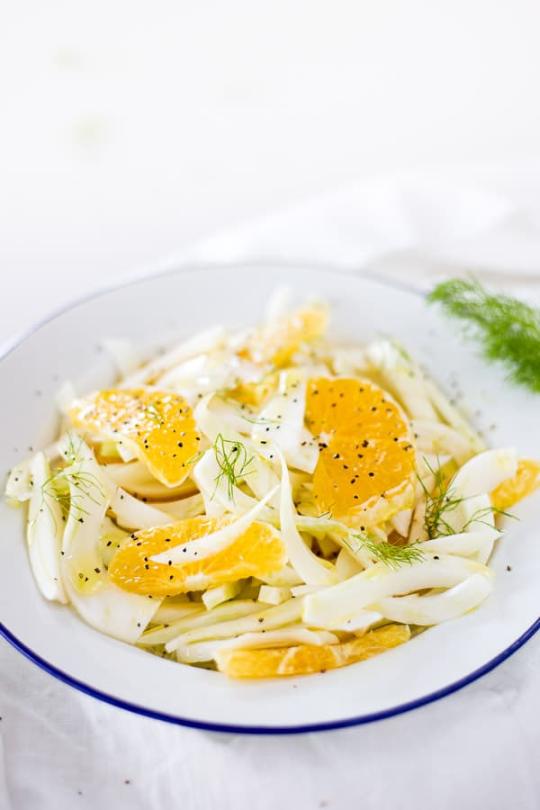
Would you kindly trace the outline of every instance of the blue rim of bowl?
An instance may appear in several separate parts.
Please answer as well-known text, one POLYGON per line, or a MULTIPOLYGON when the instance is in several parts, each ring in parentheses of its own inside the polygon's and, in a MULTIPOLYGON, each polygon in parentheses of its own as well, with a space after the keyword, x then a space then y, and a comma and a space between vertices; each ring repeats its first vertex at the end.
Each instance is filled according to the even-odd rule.
MULTIPOLYGON (((259 726, 207 722, 165 713, 147 708, 103 692, 71 676, 44 659, 28 647, 0 622, 0 635, 19 652, 51 676, 83 693, 108 704, 146 717, 198 730, 238 734, 267 735, 286 735, 328 731, 353 727, 391 718, 420 708, 455 693, 490 672, 509 658, 540 630, 540 617, 508 647, 488 662, 468 675, 442 688, 415 700, 376 712, 333 721, 292 726, 259 726)), ((288 267, 309 270, 323 270, 366 280, 417 295, 422 293, 411 285, 383 278, 364 272, 346 273, 342 270, 324 265, 258 261, 225 265, 212 264, 208 265, 188 264, 181 266, 172 260, 157 272, 143 274, 123 283, 108 286, 68 303, 34 325, 10 343, 0 355, 0 362, 23 342, 45 325, 71 309, 119 289, 160 277, 186 271, 233 271, 238 269, 255 268, 288 267)))

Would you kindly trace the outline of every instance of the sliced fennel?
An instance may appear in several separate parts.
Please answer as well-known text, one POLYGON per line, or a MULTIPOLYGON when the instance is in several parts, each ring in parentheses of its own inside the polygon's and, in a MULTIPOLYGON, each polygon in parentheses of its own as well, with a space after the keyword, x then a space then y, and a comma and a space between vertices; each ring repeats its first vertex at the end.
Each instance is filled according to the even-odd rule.
POLYGON ((240 581, 235 583, 228 583, 206 590, 202 596, 202 600, 205 606, 209 610, 216 607, 221 604, 230 600, 237 596, 241 589, 241 585, 240 581))
MULTIPOLYGON (((241 514, 255 508, 258 501, 244 492, 237 486, 227 481, 225 477, 220 475, 220 468, 213 448, 206 451, 195 467, 193 473, 193 477, 199 489, 204 501, 206 515, 218 517, 228 512, 235 514, 241 514)), ((259 513, 262 520, 276 521, 269 506, 259 513)))
POLYGON ((29 471, 33 481, 32 495, 30 499, 27 529, 27 540, 31 567, 39 589, 46 599, 64 603, 68 601, 63 584, 60 566, 61 539, 64 525, 62 510, 57 500, 48 485, 51 479, 51 471, 44 453, 40 452, 30 462, 29 471))
POLYGON ((63 540, 63 552, 61 569, 64 586, 70 601, 78 613, 87 623, 106 634, 131 643, 135 642, 146 626, 159 606, 161 599, 151 599, 121 590, 108 580, 100 553, 98 539, 109 501, 106 482, 92 452, 82 440, 76 448, 76 457, 73 453, 73 443, 64 445, 63 454, 73 462, 63 473, 68 483, 70 495, 70 503, 63 540))
POLYGON ((474 454, 475 448, 470 440, 456 429, 442 423, 419 419, 411 421, 411 429, 415 437, 415 444, 420 453, 438 456, 445 455, 451 455, 459 465, 463 464, 474 454))
POLYGON ((335 581, 336 577, 332 565, 323 561, 315 555, 303 540, 296 527, 296 511, 292 500, 289 474, 286 462, 280 451, 276 449, 280 459, 282 472, 280 494, 280 514, 281 534, 287 550, 289 562, 306 584, 319 585, 327 585, 335 581))
POLYGON ((200 493, 178 500, 158 502, 160 512, 170 515, 170 519, 176 521, 203 515, 205 511, 204 506, 204 501, 200 493))
POLYGON ((168 627, 163 626, 150 629, 138 640, 141 645, 153 646, 157 644, 166 644, 185 632, 192 631, 209 626, 216 626, 229 624, 251 614, 260 613, 260 605, 252 600, 233 600, 208 611, 202 604, 194 604, 197 609, 170 623, 168 627))
POLYGON ((216 326, 201 332, 182 342, 165 353, 159 356, 125 378, 122 382, 123 387, 132 387, 153 380, 159 379, 167 370, 196 355, 207 353, 222 345, 226 337, 226 333, 222 326, 216 326))
MULTIPOLYGON (((517 456, 514 449, 487 450, 475 456, 463 465, 454 477, 449 487, 451 497, 460 500, 456 508, 445 515, 446 524, 457 532, 464 531, 477 531, 488 528, 492 531, 492 544, 498 536, 495 526, 494 515, 488 493, 505 480, 514 476, 517 470, 517 456)), ((489 556, 490 551, 482 555, 482 559, 485 563, 489 556)))
POLYGON ((176 653, 178 661, 185 663, 193 663, 209 661, 218 657, 221 651, 233 649, 263 649, 301 645, 320 646, 324 644, 334 644, 339 642, 338 637, 326 631, 314 631, 298 626, 265 632, 252 632, 243 634, 231 640, 207 641, 184 645, 177 648, 176 653))
POLYGON ((281 450, 289 466, 312 474, 317 464, 319 452, 318 446, 304 424, 304 418, 306 403, 306 382, 298 372, 281 372, 278 391, 261 412, 252 429, 252 440, 259 448, 260 454, 269 459, 273 458, 276 446, 281 450))
POLYGON ((262 585, 259 590, 258 601, 266 604, 277 605, 281 604, 291 598, 291 592, 290 588, 284 586, 280 587, 267 585, 262 585))
POLYGON ((148 529, 175 522, 175 518, 170 513, 155 506, 141 501, 119 487, 109 487, 110 497, 110 509, 114 514, 119 525, 130 530, 148 529))
POLYGON ((493 574, 490 572, 481 574, 473 574, 463 581, 443 592, 438 594, 421 596, 417 594, 407 596, 391 597, 385 597, 372 605, 373 610, 380 612, 384 618, 399 622, 418 625, 432 625, 451 620, 461 616, 479 606, 493 590, 493 574))
POLYGON ((370 344, 365 351, 370 363, 382 377, 385 384, 391 392, 393 390, 403 405, 408 414, 414 419, 421 419, 431 421, 437 421, 436 414, 428 395, 426 388, 426 381, 420 370, 413 362, 405 350, 395 342, 387 340, 376 343, 370 344))
POLYGON ((166 652, 173 652, 182 645, 209 639, 223 639, 249 632, 259 632, 263 630, 267 631, 288 625, 299 620, 302 614, 303 602, 302 598, 295 598, 275 607, 260 610, 260 604, 257 611, 243 617, 197 627, 180 634, 166 644, 166 652))
POLYGON ((303 619, 308 625, 324 628, 334 627, 336 622, 341 622, 353 617, 358 609, 371 606, 384 597, 405 594, 426 588, 441 587, 445 588, 454 586, 473 574, 488 574, 488 570, 485 566, 468 559, 446 555, 438 555, 438 560, 430 555, 426 560, 394 570, 390 569, 382 563, 378 563, 342 583, 305 597, 303 619))

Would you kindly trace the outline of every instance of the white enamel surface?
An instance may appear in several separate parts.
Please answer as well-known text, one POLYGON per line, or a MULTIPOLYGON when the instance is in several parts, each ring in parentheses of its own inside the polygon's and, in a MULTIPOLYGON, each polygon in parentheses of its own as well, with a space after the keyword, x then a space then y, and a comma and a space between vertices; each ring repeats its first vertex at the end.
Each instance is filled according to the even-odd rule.
MULTIPOLYGON (((508 524, 507 533, 496 545, 493 563, 496 575, 494 592, 477 611, 424 633, 404 646, 365 663, 313 677, 249 683, 232 682, 218 674, 159 659, 99 633, 83 623, 69 608, 46 602, 37 591, 28 563, 22 512, 0 504, 3 556, 0 571, 0 616, 5 627, 29 649, 69 677, 107 695, 150 711, 208 724, 275 727, 333 723, 385 711, 425 697, 467 677, 503 653, 533 625, 539 614, 540 549, 537 528, 540 523, 540 500, 538 496, 513 510, 521 519, 508 524)), ((329 272, 287 268, 269 270, 262 268, 186 271, 139 282, 78 305, 38 329, 0 362, 0 386, 10 394, 0 399, 0 417, 5 437, 0 460, 5 471, 23 458, 29 446, 43 446, 55 436, 54 395, 59 386, 58 377, 72 380, 79 392, 113 381, 113 362, 95 349, 100 335, 129 338, 143 349, 155 343, 157 327, 165 333, 182 324, 186 336, 220 321, 231 327, 255 322, 261 316, 272 289, 285 282, 304 294, 317 293, 330 300, 337 337, 362 340, 393 332, 444 387, 452 373, 457 374, 471 412, 481 411, 477 427, 497 426, 486 434, 490 446, 516 446, 518 453, 540 457, 538 398, 506 385, 500 371, 486 366, 457 337, 455 328, 447 325, 415 295, 377 282, 329 272)))

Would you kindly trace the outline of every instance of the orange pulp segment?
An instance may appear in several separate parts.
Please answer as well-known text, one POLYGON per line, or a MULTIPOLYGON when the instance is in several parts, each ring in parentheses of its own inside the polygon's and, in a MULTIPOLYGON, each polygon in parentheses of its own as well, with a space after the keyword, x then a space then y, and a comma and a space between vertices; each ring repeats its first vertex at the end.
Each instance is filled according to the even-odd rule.
POLYGON ((285 547, 278 532, 268 524, 255 522, 229 545, 211 556, 181 564, 170 564, 152 561, 151 557, 180 544, 185 544, 218 530, 233 521, 230 517, 222 518, 195 517, 166 526, 141 531, 133 535, 131 541, 115 553, 108 570, 111 581, 125 590, 140 594, 159 596, 171 596, 191 591, 198 591, 248 577, 259 577, 280 570, 286 562, 285 547))
POLYGON ((304 345, 314 341, 325 333, 328 322, 328 314, 326 308, 319 306, 309 306, 298 310, 286 318, 257 330, 240 353, 256 364, 265 364, 269 363, 278 368, 286 366, 291 360, 294 354, 304 345))
POLYGON ((518 463, 517 471, 515 476, 502 482, 491 494, 491 499, 493 507, 497 509, 505 510, 511 507, 519 501, 531 494, 536 488, 540 486, 540 462, 529 459, 521 459, 518 463))
POLYGON ((263 377, 260 381, 241 383, 235 388, 228 393, 235 400, 243 405, 260 407, 277 388, 279 376, 276 372, 263 377))
POLYGON ((306 407, 306 424, 319 443, 320 456, 313 478, 314 499, 320 513, 329 512, 338 519, 361 522, 362 514, 379 499, 386 501, 385 518, 407 505, 403 503, 403 495, 413 478, 415 466, 415 452, 410 436, 408 423, 400 408, 383 389, 369 381, 349 378, 319 378, 309 380, 306 407))
POLYGON ((165 486, 172 487, 180 485, 186 478, 199 449, 200 437, 196 429, 191 409, 182 397, 174 393, 142 388, 101 390, 89 397, 76 401, 69 411, 69 417, 74 427, 88 433, 93 433, 123 444, 148 466, 151 473, 165 486))
POLYGON ((368 632, 363 636, 341 644, 316 646, 312 645, 303 645, 285 648, 251 650, 233 649, 223 649, 216 654, 216 661, 219 671, 236 678, 263 678, 311 674, 349 665, 369 658, 408 641, 410 637, 410 628, 406 625, 391 624, 368 632))

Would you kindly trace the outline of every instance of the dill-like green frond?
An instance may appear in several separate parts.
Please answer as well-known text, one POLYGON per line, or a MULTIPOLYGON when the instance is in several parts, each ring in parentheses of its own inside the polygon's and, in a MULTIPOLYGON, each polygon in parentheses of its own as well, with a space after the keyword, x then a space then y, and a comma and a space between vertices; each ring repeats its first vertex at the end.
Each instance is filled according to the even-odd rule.
POLYGON ((72 508, 77 518, 81 517, 87 514, 81 503, 82 499, 88 499, 97 505, 102 504, 105 494, 97 477, 90 473, 76 469, 76 467, 71 466, 55 470, 43 484, 41 488, 42 496, 46 496, 59 504, 65 518, 72 508))
POLYGON ((452 512, 467 499, 456 495, 451 487, 451 480, 446 480, 441 468, 434 469, 424 456, 423 462, 432 474, 434 479, 434 487, 430 492, 422 479, 417 475, 418 480, 423 490, 426 501, 426 510, 424 520, 424 528, 429 539, 465 532, 474 522, 492 525, 485 519, 489 516, 495 515, 513 518, 512 514, 493 506, 484 507, 475 511, 459 529, 454 528, 447 520, 448 514, 452 512))
POLYGON ((540 392, 540 310, 508 295, 488 293, 477 280, 469 279, 451 279, 437 285, 427 297, 427 301, 440 303, 447 314, 460 319, 465 322, 473 336, 480 341, 484 355, 487 359, 497 361, 505 365, 508 370, 510 379, 536 392, 540 392))
POLYGON ((233 499, 234 488, 239 482, 251 472, 249 468, 253 462, 253 457, 248 455, 247 449, 243 443, 238 441, 225 439, 221 433, 216 437, 213 447, 220 472, 216 478, 216 487, 224 477, 227 481, 227 485, 229 498, 233 499))
POLYGON ((358 542, 360 546, 379 561, 392 568, 396 569, 404 565, 411 565, 425 560, 425 554, 417 544, 406 546, 397 546, 385 541, 377 541, 364 534, 354 534, 350 536, 358 542))
POLYGON ((426 501, 426 508, 424 520, 424 528, 429 539, 434 539, 441 536, 456 533, 447 520, 447 515, 455 510, 462 502, 464 498, 456 497, 450 489, 450 482, 446 480, 440 466, 435 470, 424 456, 424 463, 434 478, 433 490, 429 491, 421 477, 416 475, 424 494, 426 501))

